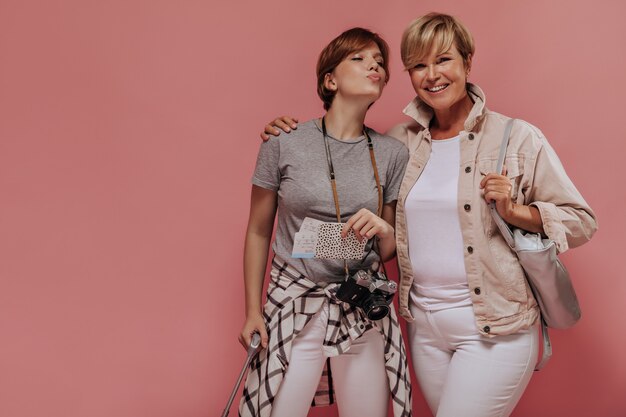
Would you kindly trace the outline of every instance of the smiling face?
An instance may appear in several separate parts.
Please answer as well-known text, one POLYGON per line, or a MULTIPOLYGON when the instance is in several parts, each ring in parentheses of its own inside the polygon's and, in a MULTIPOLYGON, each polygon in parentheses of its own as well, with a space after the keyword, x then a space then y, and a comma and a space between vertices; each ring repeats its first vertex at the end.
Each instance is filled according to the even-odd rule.
POLYGON ((471 66, 471 55, 467 61, 463 59, 454 42, 447 51, 440 52, 433 48, 428 55, 418 61, 409 71, 412 84, 419 98, 436 112, 449 110, 458 105, 468 98, 466 87, 467 76, 471 66))
POLYGON ((369 105, 378 99, 382 93, 387 80, 384 60, 383 55, 376 43, 373 42, 364 48, 353 52, 343 59, 331 73, 326 74, 324 84, 326 89, 336 92, 334 100, 363 100, 369 105))

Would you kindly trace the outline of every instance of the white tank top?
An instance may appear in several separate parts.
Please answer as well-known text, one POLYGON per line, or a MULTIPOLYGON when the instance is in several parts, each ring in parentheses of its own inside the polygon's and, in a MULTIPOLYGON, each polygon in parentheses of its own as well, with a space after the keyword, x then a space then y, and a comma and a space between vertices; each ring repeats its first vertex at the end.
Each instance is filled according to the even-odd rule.
POLYGON ((433 140, 431 155, 421 175, 407 196, 405 207, 407 225, 409 254, 413 268, 414 280, 410 298, 423 309, 434 310, 471 305, 470 295, 468 287, 464 262, 463 242, 458 212, 458 181, 460 161, 460 136, 451 139, 433 140))

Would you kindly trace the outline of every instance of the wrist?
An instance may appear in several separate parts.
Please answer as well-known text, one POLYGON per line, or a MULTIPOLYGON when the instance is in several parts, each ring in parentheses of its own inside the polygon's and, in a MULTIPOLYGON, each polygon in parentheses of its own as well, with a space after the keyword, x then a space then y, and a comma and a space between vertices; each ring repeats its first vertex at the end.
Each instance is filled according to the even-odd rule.
POLYGON ((395 237, 395 231, 394 227, 387 223, 387 227, 385 227, 383 232, 379 235, 380 240, 394 239, 395 237))
POLYGON ((245 314, 247 319, 251 319, 255 318, 262 317, 262 310, 260 306, 252 306, 248 307, 247 305, 246 310, 246 314, 245 314))
POLYGON ((246 321, 250 323, 255 323, 261 321, 263 321, 263 315, 259 313, 253 313, 255 314, 250 314, 246 315, 246 321))
POLYGON ((516 219, 518 218, 519 206, 519 205, 515 203, 511 203, 509 207, 505 212, 505 216, 502 216, 504 221, 511 224, 515 223, 516 219))

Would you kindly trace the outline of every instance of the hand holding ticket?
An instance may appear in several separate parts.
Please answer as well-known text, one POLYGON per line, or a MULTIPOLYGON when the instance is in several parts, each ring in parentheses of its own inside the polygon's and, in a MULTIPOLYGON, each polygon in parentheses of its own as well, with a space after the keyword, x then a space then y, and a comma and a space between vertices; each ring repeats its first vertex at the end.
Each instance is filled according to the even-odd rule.
POLYGON ((364 256, 367 239, 358 240, 353 230, 350 230, 345 238, 340 237, 344 223, 324 222, 306 217, 303 222, 299 232, 294 235, 294 244, 291 257, 298 258, 344 259, 360 259, 364 256))

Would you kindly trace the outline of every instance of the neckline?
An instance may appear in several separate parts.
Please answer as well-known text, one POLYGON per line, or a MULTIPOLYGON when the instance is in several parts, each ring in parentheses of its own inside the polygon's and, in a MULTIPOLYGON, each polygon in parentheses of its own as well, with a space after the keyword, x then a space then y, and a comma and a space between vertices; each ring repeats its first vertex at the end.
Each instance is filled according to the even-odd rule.
POLYGON ((443 144, 457 142, 460 140, 460 135, 457 135, 451 138, 441 139, 431 139, 431 143, 433 144, 440 143, 438 144, 443 144))
MULTIPOLYGON (((337 142, 344 143, 357 143, 362 141, 365 139, 365 135, 363 134, 355 138, 347 139, 338 139, 333 136, 328 132, 326 134, 328 138, 329 138, 337 142)), ((323 130, 321 126, 321 118, 319 119, 313 119, 313 122, 316 127, 319 131, 321 133, 323 133, 323 130)), ((364 128, 367 129, 367 127, 364 128)))

